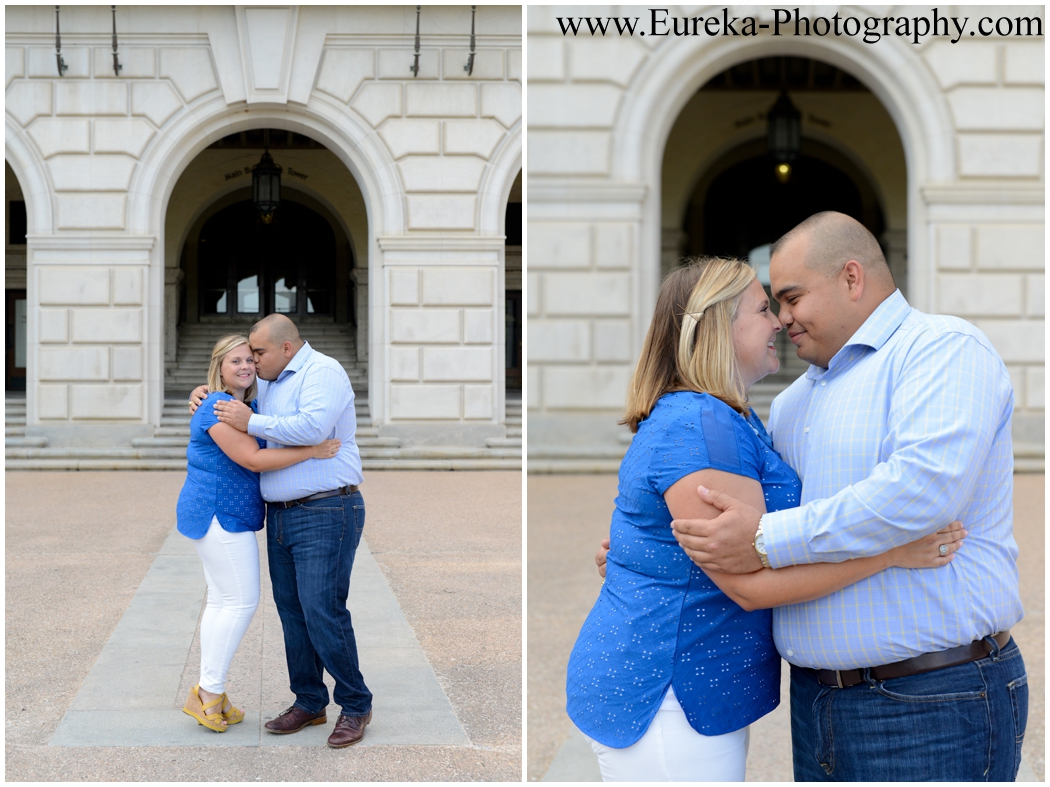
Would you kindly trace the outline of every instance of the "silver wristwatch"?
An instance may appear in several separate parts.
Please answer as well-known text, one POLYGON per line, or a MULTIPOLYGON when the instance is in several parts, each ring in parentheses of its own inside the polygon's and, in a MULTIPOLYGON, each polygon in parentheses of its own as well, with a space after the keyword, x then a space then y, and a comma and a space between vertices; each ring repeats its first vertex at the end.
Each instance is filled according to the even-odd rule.
POLYGON ((766 568, 772 569, 768 556, 764 541, 764 534, 761 519, 755 535, 753 545, 760 558, 762 565, 766 568))

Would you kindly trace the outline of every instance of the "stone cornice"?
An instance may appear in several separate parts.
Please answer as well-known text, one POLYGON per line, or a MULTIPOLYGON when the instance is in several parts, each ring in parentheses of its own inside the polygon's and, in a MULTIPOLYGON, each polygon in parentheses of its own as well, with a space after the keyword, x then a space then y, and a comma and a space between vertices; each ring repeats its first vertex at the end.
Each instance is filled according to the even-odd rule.
POLYGON ((89 250, 107 249, 131 251, 151 251, 156 243, 156 237, 151 235, 38 235, 28 234, 27 239, 27 247, 35 251, 42 250, 89 250))
POLYGON ((648 188, 646 184, 606 182, 585 183, 573 182, 545 182, 532 179, 528 187, 528 201, 533 202, 555 203, 560 202, 585 203, 641 203, 647 195, 648 188))
POLYGON ((414 235, 381 236, 377 237, 377 244, 382 251, 402 251, 417 252, 434 251, 445 252, 468 251, 498 251, 504 248, 505 242, 503 236, 483 236, 473 235, 453 236, 441 234, 412 234, 414 235))
POLYGON ((999 204, 1040 205, 1045 202, 1045 188, 1043 184, 1020 184, 1004 182, 983 184, 945 184, 924 186, 919 190, 927 204, 974 204, 978 205, 999 204))

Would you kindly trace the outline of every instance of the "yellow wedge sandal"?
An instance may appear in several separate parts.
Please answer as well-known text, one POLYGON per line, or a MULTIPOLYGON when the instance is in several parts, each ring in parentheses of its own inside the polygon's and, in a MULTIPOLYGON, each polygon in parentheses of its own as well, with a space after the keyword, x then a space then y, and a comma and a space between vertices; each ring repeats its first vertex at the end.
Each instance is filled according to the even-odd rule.
POLYGON ((199 684, 192 688, 182 711, 195 718, 199 724, 217 732, 226 732, 227 726, 221 723, 223 721, 222 706, 225 700, 225 694, 220 695, 206 704, 199 697, 199 684))
POLYGON ((222 694, 223 706, 222 716, 229 726, 243 721, 246 713, 232 705, 225 693, 222 694))

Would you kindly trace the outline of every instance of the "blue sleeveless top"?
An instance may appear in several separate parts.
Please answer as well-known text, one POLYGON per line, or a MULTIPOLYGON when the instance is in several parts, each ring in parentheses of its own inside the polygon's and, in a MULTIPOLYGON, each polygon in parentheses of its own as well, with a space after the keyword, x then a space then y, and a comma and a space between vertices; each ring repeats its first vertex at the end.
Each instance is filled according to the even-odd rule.
MULTIPOLYGON (((216 401, 232 401, 234 397, 224 392, 212 392, 195 411, 190 423, 191 438, 187 450, 187 477, 180 494, 177 506, 177 529, 181 534, 194 539, 202 538, 209 529, 213 516, 217 518, 223 529, 229 532, 257 531, 262 529, 266 507, 261 497, 259 474, 237 464, 227 456, 208 433, 208 429, 218 423, 213 406, 216 401)), ((257 403, 253 400, 249 406, 257 413, 257 403)), ((257 440, 261 448, 265 447, 264 441, 257 440)))
POLYGON ((675 482, 693 472, 712 468, 756 479, 762 484, 768 511, 798 506, 801 486, 798 476, 775 452, 766 431, 753 411, 747 419, 719 400, 704 393, 680 392, 663 395, 640 426, 621 464, 613 518, 605 584, 580 633, 569 660, 567 679, 567 713, 580 730, 601 744, 615 748, 629 747, 644 735, 671 684, 693 730, 711 736, 742 729, 779 705, 781 659, 773 644, 771 610, 746 612, 730 599, 687 556, 672 535, 670 513, 662 496, 675 482))

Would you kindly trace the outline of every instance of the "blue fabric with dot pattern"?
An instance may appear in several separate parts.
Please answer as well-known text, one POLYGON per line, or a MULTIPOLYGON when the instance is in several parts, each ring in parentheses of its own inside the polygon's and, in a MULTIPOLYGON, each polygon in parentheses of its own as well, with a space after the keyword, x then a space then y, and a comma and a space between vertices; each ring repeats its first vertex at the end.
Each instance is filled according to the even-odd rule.
POLYGON ((798 477, 772 448, 764 428, 753 412, 747 419, 708 393, 678 392, 663 395, 640 426, 621 464, 616 507, 612 518, 606 582, 582 629, 569 660, 567 683, 567 712, 582 732, 605 746, 624 749, 642 738, 671 684, 692 728, 703 735, 718 735, 741 729, 779 705, 780 657, 773 645, 770 610, 746 612, 728 597, 682 552, 670 528, 672 517, 662 496, 675 482, 695 471, 716 469, 756 479, 762 484, 768 511, 798 506, 801 487, 798 477))
MULTIPOLYGON (((259 531, 263 526, 265 508, 260 491, 259 475, 237 464, 225 454, 208 433, 208 429, 219 422, 212 407, 216 401, 231 401, 234 397, 224 392, 213 392, 205 399, 194 413, 190 423, 191 438, 187 450, 187 477, 180 494, 177 506, 178 531, 189 538, 200 539, 206 534, 214 516, 227 532, 259 531)), ((257 401, 251 401, 252 412, 257 412, 257 401)), ((261 448, 265 447, 264 441, 257 440, 261 448)))

